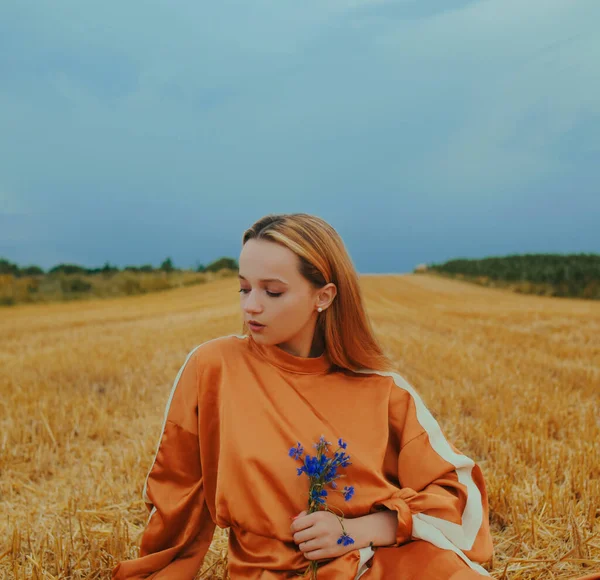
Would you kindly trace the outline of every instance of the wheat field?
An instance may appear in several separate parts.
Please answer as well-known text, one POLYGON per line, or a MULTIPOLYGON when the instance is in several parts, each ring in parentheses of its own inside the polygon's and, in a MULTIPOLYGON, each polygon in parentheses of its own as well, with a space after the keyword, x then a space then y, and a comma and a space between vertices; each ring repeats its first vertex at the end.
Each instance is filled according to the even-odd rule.
MULTIPOLYGON (((187 353, 202 341, 241 330, 238 284, 232 277, 205 284, 142 296, 62 304, 18 306, 0 311, 0 579, 107 579, 117 560, 135 557, 148 514, 140 493, 154 454, 170 387, 187 353)), ((413 384, 452 442, 481 465, 486 478, 496 552, 490 571, 495 579, 572 578, 600 570, 600 302, 526 296, 431 275, 362 275, 361 284, 375 332, 396 364, 398 372, 413 384)), ((222 578, 226 559, 227 531, 217 529, 199 578, 222 578)))

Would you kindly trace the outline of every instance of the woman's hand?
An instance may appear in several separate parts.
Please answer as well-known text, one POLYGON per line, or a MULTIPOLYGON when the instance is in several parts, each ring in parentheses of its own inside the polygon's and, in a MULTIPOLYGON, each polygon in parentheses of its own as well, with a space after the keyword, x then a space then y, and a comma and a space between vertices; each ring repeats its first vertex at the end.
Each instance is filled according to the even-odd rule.
MULTIPOLYGON (((337 543, 338 538, 342 535, 343 531, 338 517, 331 512, 322 510, 308 514, 306 510, 301 512, 295 518, 290 527, 294 541, 307 559, 311 560, 328 559, 340 556, 356 548, 354 544, 345 546, 337 543)), ((344 519, 344 526, 349 533, 348 520, 344 519)))

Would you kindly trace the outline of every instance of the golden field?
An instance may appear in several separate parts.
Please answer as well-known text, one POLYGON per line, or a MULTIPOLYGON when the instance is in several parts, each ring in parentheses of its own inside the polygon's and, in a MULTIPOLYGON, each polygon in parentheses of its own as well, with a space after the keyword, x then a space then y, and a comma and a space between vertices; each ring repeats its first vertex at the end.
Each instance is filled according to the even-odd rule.
MULTIPOLYGON (((15 306, 0 311, 0 579, 107 579, 116 561, 134 557, 148 515, 140 493, 155 451, 167 398, 177 372, 191 348, 206 340, 241 331, 238 284, 232 277, 210 283, 142 296, 59 304, 15 306)), ((571 578, 600 570, 600 302, 527 296, 429 275, 362 276, 366 305, 378 336, 402 375, 416 388, 452 442, 481 465, 487 482, 496 552, 490 574, 496 579, 571 578)), ((226 531, 217 529, 201 578, 220 578, 226 554, 226 531)))

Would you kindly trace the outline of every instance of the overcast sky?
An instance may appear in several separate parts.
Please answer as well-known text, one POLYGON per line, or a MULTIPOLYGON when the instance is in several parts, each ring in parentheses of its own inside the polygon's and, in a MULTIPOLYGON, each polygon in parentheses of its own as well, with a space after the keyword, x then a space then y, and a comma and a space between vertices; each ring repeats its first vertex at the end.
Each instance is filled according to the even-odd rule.
POLYGON ((36 264, 46 269, 63 261, 89 266, 159 263, 169 255, 179 268, 209 262, 221 256, 239 256, 242 231, 264 214, 301 211, 322 216, 340 232, 359 272, 406 272, 420 262, 532 252, 600 252, 600 2, 596 0, 325 0, 161 1, 1 0, 0 5, 0 256, 22 265, 36 264))

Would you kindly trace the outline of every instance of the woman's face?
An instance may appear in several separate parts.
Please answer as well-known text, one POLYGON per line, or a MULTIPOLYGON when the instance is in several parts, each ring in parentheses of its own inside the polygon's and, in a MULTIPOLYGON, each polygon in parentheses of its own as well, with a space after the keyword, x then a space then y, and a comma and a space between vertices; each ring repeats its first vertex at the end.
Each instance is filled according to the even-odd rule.
POLYGON ((299 273, 299 259, 291 250, 279 244, 264 240, 251 239, 245 243, 240 253, 239 262, 240 300, 245 323, 253 320, 264 325, 261 329, 254 329, 249 325, 250 333, 257 342, 268 344, 277 344, 294 341, 296 337, 302 337, 301 342, 312 341, 319 307, 330 304, 331 290, 316 289, 299 273))

